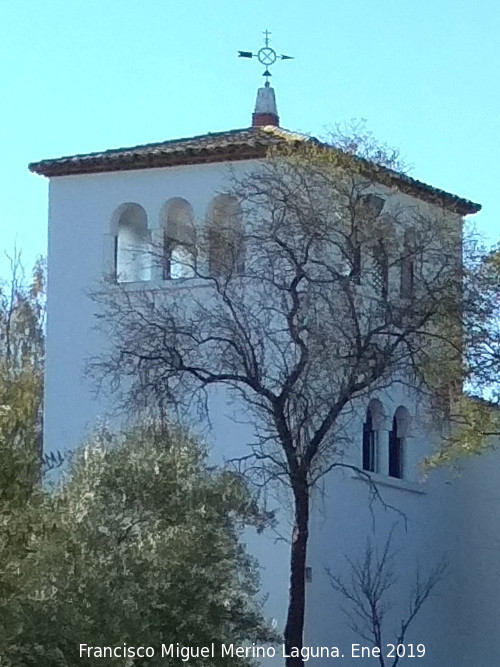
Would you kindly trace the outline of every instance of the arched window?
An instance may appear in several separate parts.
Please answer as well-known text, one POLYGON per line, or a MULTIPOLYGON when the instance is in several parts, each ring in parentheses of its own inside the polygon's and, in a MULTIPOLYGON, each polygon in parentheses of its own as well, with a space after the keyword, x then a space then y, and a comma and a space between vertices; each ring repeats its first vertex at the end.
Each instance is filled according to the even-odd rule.
POLYGON ((222 195, 215 198, 210 208, 208 218, 208 259, 210 275, 216 277, 242 273, 244 269, 244 247, 240 205, 235 197, 222 195))
POLYGON ((401 298, 409 300, 413 299, 414 293, 415 269, 414 263, 415 243, 415 233, 413 229, 407 229, 404 236, 403 251, 403 255, 401 259, 401 271, 400 294, 401 298))
POLYGON ((398 434, 398 426, 396 417, 394 416, 391 430, 389 433, 389 476, 398 478, 402 478, 403 474, 402 459, 402 440, 398 434))
POLYGON ((379 462, 378 450, 379 436, 379 430, 382 424, 384 416, 383 413, 383 407, 381 403, 378 399, 372 399, 367 409, 363 430, 362 466, 365 471, 378 472, 379 462))
POLYGON ((370 230, 370 226, 381 213, 386 201, 381 197, 372 193, 359 195, 358 204, 351 226, 350 243, 352 249, 351 272, 351 277, 358 285, 361 281, 362 259, 361 237, 368 238, 367 230, 370 230))
POLYGON ((191 205, 185 200, 178 197, 167 202, 163 216, 164 236, 164 260, 163 275, 164 279, 192 278, 196 272, 196 234, 191 205))
POLYGON ((405 472, 404 467, 405 441, 408 431, 410 418, 408 410, 404 406, 399 406, 395 412, 392 423, 392 427, 389 433, 389 476, 397 478, 403 478, 405 472))
POLYGON ((116 228, 114 258, 116 276, 117 282, 134 282, 150 280, 151 276, 151 259, 150 236, 148 229, 146 212, 140 205, 133 203, 123 205, 115 214, 116 218, 116 228))

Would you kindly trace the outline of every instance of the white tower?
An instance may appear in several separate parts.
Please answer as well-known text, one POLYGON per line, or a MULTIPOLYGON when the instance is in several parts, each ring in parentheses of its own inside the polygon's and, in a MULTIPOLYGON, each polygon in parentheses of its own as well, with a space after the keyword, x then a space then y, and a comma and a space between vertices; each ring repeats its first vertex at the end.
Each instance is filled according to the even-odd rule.
MULTIPOLYGON (((274 90, 268 84, 258 90, 251 128, 207 134, 185 139, 46 160, 29 165, 33 172, 50 178, 49 217, 45 447, 50 451, 76 447, 113 408, 113 396, 94 396, 93 383, 86 373, 86 362, 108 343, 94 327, 96 314, 88 293, 98 289, 104 275, 117 272, 131 290, 177 288, 182 299, 182 285, 174 285, 176 277, 189 278, 178 271, 173 255, 167 270, 158 272, 142 257, 125 259, 120 250, 132 239, 136 248, 161 239, 170 224, 182 230, 184 247, 195 242, 196 232, 203 227, 228 184, 228 166, 241 175, 266 159, 266 150, 280 144, 296 145, 315 140, 280 128, 274 90)), ((470 561, 474 544, 481 545, 481 536, 471 536, 470 528, 489 501, 486 496, 479 505, 470 504, 483 476, 479 469, 468 481, 465 496, 460 481, 448 485, 445 471, 422 484, 418 472, 419 461, 433 446, 412 394, 396 388, 382 396, 374 396, 350 427, 358 447, 351 455, 356 464, 368 469, 388 505, 394 505, 405 515, 408 539, 400 528, 396 533, 406 562, 398 561, 397 568, 402 576, 394 586, 395 617, 409 594, 408 583, 417 561, 424 569, 446 553, 451 554, 450 574, 439 597, 418 618, 406 644, 425 644, 426 656, 415 661, 420 665, 452 667, 497 667, 498 651, 494 629, 486 618, 489 634, 481 635, 481 607, 485 605, 489 619, 500 617, 500 589, 496 552, 481 556, 482 576, 470 561), (395 439, 404 441, 405 475, 391 471, 389 448, 395 439), (365 461, 363 446, 374 446, 365 461)), ((328 477, 314 501, 310 536, 306 625, 306 643, 312 646, 339 646, 349 665, 352 642, 366 643, 349 631, 339 610, 340 600, 329 584, 327 567, 348 577, 349 571, 344 556, 354 559, 362 550, 372 522, 369 485, 345 472, 328 477)), ((404 176, 380 168, 379 194, 394 193, 407 205, 437 207, 462 225, 462 216, 479 211, 478 205, 404 176)), ((263 593, 269 592, 268 612, 282 623, 286 607, 288 574, 288 546, 268 536, 254 542, 253 548, 263 564, 263 593)), ((223 403, 215 416, 213 438, 221 455, 249 437, 247 432, 230 420, 223 403)), ((377 519, 382 533, 390 532, 394 516, 377 509, 377 519)), ((497 477, 489 475, 488 484, 495 484, 497 477)))

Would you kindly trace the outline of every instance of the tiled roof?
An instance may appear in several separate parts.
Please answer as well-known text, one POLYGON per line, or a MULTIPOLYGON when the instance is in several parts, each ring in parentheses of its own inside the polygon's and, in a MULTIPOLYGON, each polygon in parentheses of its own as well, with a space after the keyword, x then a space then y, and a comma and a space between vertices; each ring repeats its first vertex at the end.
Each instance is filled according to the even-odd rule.
MULTIPOLYGON (((179 165, 264 158, 269 149, 278 145, 298 143, 309 141, 319 143, 317 139, 272 126, 265 126, 208 134, 192 137, 130 147, 44 160, 30 164, 29 168, 32 172, 49 177, 128 170, 145 169, 179 165)), ((380 166, 362 160, 365 169, 370 172, 377 182, 390 186, 394 186, 406 193, 437 204, 450 208, 463 215, 477 212, 481 209, 480 205, 426 184, 410 177, 380 166)))

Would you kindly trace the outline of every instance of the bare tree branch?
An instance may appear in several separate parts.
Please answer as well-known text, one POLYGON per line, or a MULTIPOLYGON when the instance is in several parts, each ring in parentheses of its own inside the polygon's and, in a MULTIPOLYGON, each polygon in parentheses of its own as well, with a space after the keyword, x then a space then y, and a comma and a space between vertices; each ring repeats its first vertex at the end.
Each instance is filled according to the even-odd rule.
MULTIPOLYGON (((392 607, 391 590, 398 580, 395 570, 395 560, 398 553, 391 547, 395 528, 394 525, 379 553, 370 538, 367 539, 363 558, 359 560, 346 559, 350 568, 350 580, 347 582, 327 569, 328 574, 332 587, 341 594, 349 606, 343 610, 347 618, 350 629, 357 635, 379 649, 379 662, 382 667, 387 666, 385 651, 387 641, 384 637, 386 616, 392 607)), ((395 645, 404 644, 408 629, 424 605, 435 592, 436 588, 443 580, 447 573, 447 563, 443 558, 424 578, 418 568, 410 595, 407 615, 401 619, 399 631, 394 631, 395 645)), ((399 664, 400 656, 396 654, 391 663, 391 667, 395 667, 399 664)))

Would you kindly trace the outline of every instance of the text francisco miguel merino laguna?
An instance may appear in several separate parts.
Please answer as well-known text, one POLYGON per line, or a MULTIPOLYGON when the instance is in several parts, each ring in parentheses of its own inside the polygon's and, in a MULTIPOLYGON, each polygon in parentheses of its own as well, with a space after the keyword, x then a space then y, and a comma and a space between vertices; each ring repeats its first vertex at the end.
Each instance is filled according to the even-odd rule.
MULTIPOLYGON (((91 646, 87 644, 79 644, 79 657, 94 658, 152 658, 156 656, 167 658, 178 658, 185 662, 197 658, 213 658, 217 657, 248 658, 300 657, 305 661, 313 658, 380 657, 381 649, 377 647, 370 647, 352 643, 345 655, 337 646, 305 646, 300 649, 292 648, 288 653, 284 644, 276 648, 272 646, 262 646, 254 644, 241 646, 234 644, 212 644, 208 646, 185 646, 178 643, 162 644, 160 648, 155 648, 151 646, 132 646, 125 644, 112 647, 108 646, 91 646)), ((388 644, 387 649, 393 652, 392 657, 400 654, 400 648, 409 649, 407 657, 423 657, 425 653, 425 646, 421 644, 396 645, 388 644)))

